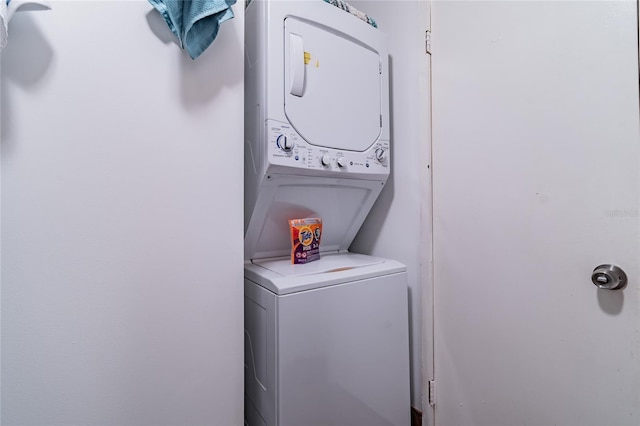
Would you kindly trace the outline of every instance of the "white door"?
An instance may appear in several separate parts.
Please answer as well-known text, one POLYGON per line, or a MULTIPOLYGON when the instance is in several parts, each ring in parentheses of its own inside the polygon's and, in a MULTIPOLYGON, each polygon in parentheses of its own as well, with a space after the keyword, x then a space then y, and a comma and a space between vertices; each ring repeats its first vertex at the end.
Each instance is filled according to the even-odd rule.
POLYGON ((436 425, 640 425, 640 219, 640 159, 637 2, 435 2, 432 11, 434 234, 436 425), (601 264, 616 264, 626 271, 629 281, 624 290, 600 290, 590 281, 593 268, 601 264))

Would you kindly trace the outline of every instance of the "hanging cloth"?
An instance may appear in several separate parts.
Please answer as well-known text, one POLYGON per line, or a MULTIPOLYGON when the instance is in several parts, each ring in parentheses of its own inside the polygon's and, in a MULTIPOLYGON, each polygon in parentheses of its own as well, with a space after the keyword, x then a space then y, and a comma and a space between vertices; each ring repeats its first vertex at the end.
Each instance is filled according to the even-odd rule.
POLYGON ((180 42, 180 46, 187 51, 191 58, 195 59, 203 53, 215 39, 218 33, 220 24, 234 17, 231 7, 237 0, 148 0, 162 15, 171 30, 176 36, 180 42))
POLYGON ((16 11, 21 10, 27 11, 44 10, 49 10, 51 9, 49 1, 45 0, 0 0, 0 50, 6 46, 8 39, 8 26, 9 22, 14 15, 16 11))
POLYGON ((4 0, 0 0, 0 50, 6 46, 8 34, 8 15, 7 4, 4 0))

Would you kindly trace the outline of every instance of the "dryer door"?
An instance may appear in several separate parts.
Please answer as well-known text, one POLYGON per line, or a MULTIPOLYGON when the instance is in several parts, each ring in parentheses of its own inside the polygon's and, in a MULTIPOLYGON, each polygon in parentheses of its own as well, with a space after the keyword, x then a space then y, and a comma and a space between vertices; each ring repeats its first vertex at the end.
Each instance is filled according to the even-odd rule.
POLYGON ((382 67, 379 53, 345 34, 311 22, 289 17, 285 19, 285 87, 285 113, 292 126, 309 144, 336 149, 364 152, 375 143, 381 133, 382 118, 381 111, 381 89, 382 67))

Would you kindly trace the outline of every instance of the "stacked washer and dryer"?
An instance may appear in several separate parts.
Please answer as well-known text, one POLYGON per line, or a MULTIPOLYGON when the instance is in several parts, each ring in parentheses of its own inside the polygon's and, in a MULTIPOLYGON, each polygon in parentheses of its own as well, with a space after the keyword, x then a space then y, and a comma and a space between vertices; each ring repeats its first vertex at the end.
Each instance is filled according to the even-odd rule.
POLYGON ((348 252, 348 248, 388 179, 390 168, 388 60, 385 34, 357 17, 320 0, 280 1, 254 0, 246 8, 245 113, 245 423, 250 426, 305 425, 408 425, 410 421, 408 302, 406 267, 397 261, 348 252), (291 245, 288 219, 318 217, 323 220, 320 260, 295 266, 290 259, 291 245))

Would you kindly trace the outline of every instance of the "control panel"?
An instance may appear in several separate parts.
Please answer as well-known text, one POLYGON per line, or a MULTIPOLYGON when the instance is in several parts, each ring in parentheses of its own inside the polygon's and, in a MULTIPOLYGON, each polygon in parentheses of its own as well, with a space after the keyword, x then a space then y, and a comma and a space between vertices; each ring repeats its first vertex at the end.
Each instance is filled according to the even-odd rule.
POLYGON ((352 173, 365 174, 384 174, 389 173, 390 158, 389 153, 389 141, 379 141, 373 144, 367 151, 361 152, 349 151, 310 145, 295 131, 291 125, 270 120, 267 123, 268 158, 270 164, 275 165, 321 171, 329 171, 348 174, 352 173))

